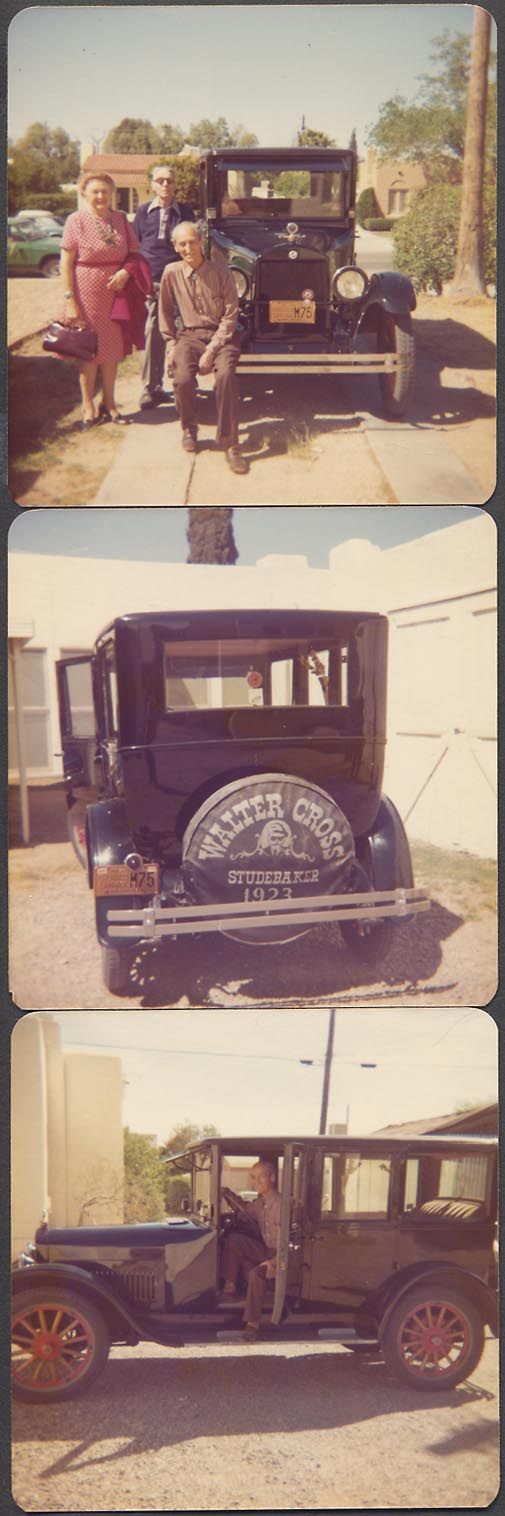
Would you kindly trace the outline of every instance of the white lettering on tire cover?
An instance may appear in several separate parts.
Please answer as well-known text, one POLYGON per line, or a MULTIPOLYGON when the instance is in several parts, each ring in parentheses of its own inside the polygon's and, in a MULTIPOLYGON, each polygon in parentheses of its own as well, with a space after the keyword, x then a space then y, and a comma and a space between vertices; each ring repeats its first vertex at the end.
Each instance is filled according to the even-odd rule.
POLYGON ((251 884, 289 886, 292 893, 325 893, 335 889, 335 878, 354 856, 354 843, 349 823, 338 805, 317 786, 290 776, 264 775, 241 780, 226 786, 205 801, 190 823, 183 842, 184 867, 188 885, 198 897, 212 900, 243 898, 245 887, 251 884))

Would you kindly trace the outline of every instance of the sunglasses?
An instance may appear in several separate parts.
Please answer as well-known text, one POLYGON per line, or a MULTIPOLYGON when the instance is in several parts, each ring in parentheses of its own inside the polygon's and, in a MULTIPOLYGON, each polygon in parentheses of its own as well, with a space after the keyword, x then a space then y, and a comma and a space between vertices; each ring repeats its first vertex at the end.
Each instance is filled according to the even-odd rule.
POLYGON ((157 178, 153 180, 153 184, 166 185, 171 184, 174 182, 172 178, 157 178))

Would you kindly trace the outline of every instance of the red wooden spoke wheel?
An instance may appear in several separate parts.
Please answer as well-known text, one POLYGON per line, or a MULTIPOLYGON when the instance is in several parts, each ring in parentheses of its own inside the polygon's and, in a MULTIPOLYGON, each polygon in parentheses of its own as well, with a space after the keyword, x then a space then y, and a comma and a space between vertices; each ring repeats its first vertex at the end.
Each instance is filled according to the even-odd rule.
POLYGON ((438 1292, 421 1289, 410 1291, 400 1299, 393 1311, 386 1328, 383 1340, 383 1353, 388 1365, 396 1376, 419 1388, 428 1390, 449 1388, 469 1377, 480 1360, 484 1343, 484 1331, 482 1317, 473 1302, 449 1288, 438 1292))
POLYGON ((32 1289, 14 1297, 12 1327, 12 1361, 13 1389, 18 1398, 34 1400, 67 1398, 78 1393, 95 1377, 107 1360, 109 1343, 105 1324, 98 1310, 84 1298, 62 1289, 37 1293, 32 1289))

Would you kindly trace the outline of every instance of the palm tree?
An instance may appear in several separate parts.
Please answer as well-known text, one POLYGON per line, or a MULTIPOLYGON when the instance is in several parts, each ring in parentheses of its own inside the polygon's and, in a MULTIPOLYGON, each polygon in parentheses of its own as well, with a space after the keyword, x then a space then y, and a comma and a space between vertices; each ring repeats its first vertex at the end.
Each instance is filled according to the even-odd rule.
POLYGON ((455 272, 448 291, 452 296, 461 297, 485 294, 483 243, 483 211, 484 155, 489 62, 491 17, 489 12, 477 5, 474 15, 470 78, 468 91, 464 156, 461 211, 455 272))
POLYGON ((208 507, 206 508, 189 508, 187 534, 189 551, 188 551, 187 563, 234 565, 238 557, 233 528, 233 507, 208 507))

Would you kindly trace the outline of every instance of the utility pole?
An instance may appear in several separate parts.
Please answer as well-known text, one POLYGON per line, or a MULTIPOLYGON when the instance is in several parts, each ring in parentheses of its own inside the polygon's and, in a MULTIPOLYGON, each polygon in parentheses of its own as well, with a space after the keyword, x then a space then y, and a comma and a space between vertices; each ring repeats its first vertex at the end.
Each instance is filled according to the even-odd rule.
POLYGON ((331 1009, 329 1017, 327 1042, 324 1066, 322 1095, 319 1134, 326 1134, 331 1068, 333 1053, 335 1016, 335 1010, 331 1009))

